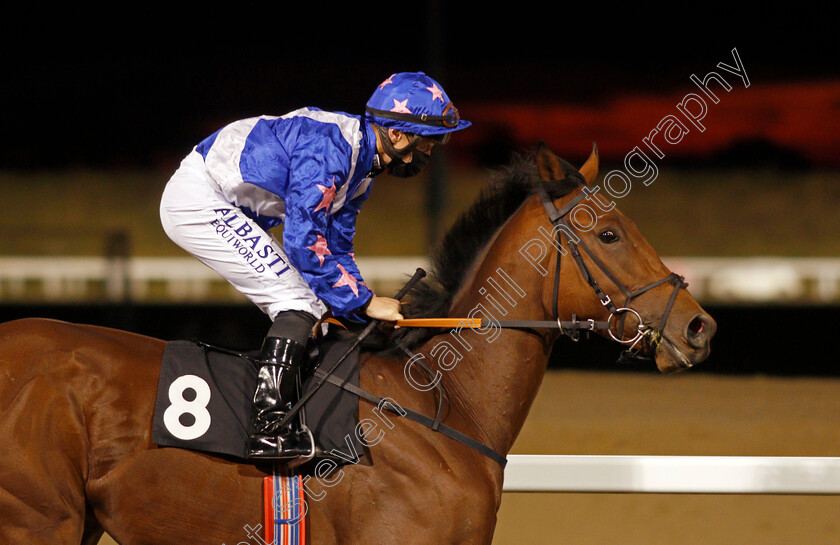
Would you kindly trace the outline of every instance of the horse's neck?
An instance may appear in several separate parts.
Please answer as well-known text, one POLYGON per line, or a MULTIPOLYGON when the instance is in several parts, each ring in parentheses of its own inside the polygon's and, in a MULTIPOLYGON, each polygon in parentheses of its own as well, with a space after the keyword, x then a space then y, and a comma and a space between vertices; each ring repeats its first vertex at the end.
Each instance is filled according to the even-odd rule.
MULTIPOLYGON (((476 427, 474 431, 492 447, 504 453, 508 452, 524 423, 545 372, 551 340, 529 331, 485 327, 478 329, 463 328, 450 331, 444 339, 464 357, 444 377, 444 383, 452 398, 453 406, 476 427)), ((478 318, 538 320, 546 319, 541 285, 543 278, 524 261, 518 262, 515 250, 508 247, 500 260, 491 257, 492 251, 484 258, 473 277, 460 292, 450 312, 452 317, 473 317, 478 318)))

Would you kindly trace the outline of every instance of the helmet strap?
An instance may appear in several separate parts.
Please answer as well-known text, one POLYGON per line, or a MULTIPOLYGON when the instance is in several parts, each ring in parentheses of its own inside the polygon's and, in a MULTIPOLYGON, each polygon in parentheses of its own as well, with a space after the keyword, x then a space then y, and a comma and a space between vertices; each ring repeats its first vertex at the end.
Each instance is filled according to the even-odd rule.
MULTIPOLYGON (((401 149, 397 149, 391 141, 388 128, 374 125, 380 137, 380 141, 384 152, 392 161, 397 160, 401 160, 413 152, 416 147, 420 143, 421 137, 417 135, 412 135, 408 145, 401 149)), ((400 131, 406 135, 410 134, 400 131)))

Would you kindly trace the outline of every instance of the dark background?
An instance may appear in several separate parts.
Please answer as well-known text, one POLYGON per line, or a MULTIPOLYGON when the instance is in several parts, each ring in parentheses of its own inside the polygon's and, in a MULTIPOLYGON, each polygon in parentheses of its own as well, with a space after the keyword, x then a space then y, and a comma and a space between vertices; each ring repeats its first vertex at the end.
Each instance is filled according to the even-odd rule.
POLYGON ((0 120, 4 136, 0 162, 6 168, 53 168, 69 166, 174 166, 191 146, 225 122, 252 115, 278 114, 307 105, 359 114, 375 86, 393 72, 423 70, 442 82, 457 105, 494 101, 569 103, 591 103, 629 93, 685 91, 690 73, 705 73, 721 61, 731 62, 731 49, 737 48, 753 83, 836 79, 840 74, 833 21, 819 5, 740 8, 729 3, 624 5, 520 2, 500 4, 431 0, 422 3, 372 2, 306 8, 283 5, 212 8, 208 5, 153 10, 132 6, 119 15, 113 7, 57 8, 44 13, 11 13, 3 22, 3 103, 0 120))

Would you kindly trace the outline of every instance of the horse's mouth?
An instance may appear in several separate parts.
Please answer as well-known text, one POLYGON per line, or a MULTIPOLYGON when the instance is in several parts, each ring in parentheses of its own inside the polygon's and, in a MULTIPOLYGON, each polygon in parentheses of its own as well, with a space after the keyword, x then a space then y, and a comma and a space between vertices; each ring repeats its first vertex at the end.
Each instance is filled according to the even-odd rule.
MULTIPOLYGON (((682 371, 690 368, 706 359, 710 352, 709 342, 711 335, 705 338, 691 342, 687 336, 678 335, 676 339, 671 338, 668 334, 646 323, 638 329, 640 336, 637 341, 630 340, 624 342, 632 345, 625 354, 629 354, 628 361, 632 361, 634 358, 649 361, 653 359, 659 371, 664 374, 682 371)), ((714 331, 714 323, 711 330, 714 331)))
POLYGON ((688 356, 666 337, 663 335, 657 345, 655 350, 654 357, 657 367, 664 374, 683 371, 692 367, 697 361, 701 361, 704 357, 694 361, 688 356))

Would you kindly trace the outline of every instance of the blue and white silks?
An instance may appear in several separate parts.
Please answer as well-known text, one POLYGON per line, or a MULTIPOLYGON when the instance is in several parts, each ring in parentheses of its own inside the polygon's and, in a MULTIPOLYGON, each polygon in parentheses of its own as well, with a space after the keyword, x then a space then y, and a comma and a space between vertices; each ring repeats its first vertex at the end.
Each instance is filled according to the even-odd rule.
POLYGON ((367 302, 373 294, 364 283, 354 259, 353 241, 357 217, 372 188, 371 170, 376 149, 375 131, 360 117, 338 112, 328 112, 315 108, 303 108, 279 117, 263 116, 236 121, 222 128, 197 145, 195 149, 203 157, 208 172, 229 202, 266 230, 283 223, 283 244, 290 263, 303 277, 318 298, 328 305, 336 316, 347 316, 367 302))

